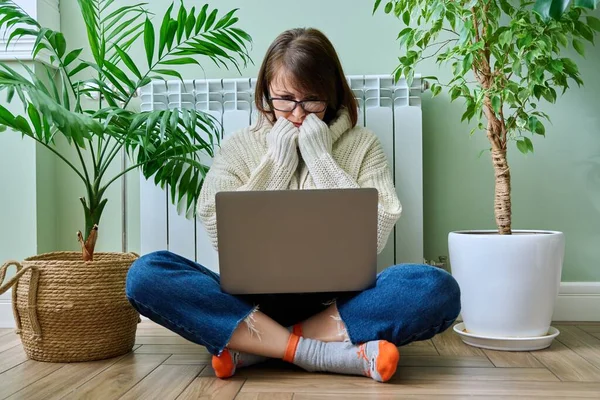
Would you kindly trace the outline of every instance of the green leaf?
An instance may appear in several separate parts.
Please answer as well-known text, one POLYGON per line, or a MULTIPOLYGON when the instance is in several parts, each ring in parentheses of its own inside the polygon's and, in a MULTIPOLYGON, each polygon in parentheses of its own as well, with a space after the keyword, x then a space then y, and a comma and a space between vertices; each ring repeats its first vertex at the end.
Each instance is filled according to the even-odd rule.
POLYGON ((159 45, 159 58, 161 57, 166 44, 166 40, 168 32, 171 19, 170 16, 175 3, 171 3, 164 16, 163 19, 160 30, 159 45))
POLYGON ((432 97, 434 97, 440 94, 442 89, 442 86, 436 83, 434 83, 433 85, 432 83, 431 89, 432 93, 432 97))
POLYGON ((521 61, 518 57, 513 64, 512 67, 512 69, 513 71, 516 76, 521 77, 522 70, 522 66, 521 61))
POLYGON ((517 140, 516 144, 519 151, 524 154, 527 154, 528 150, 528 148, 526 142, 523 140, 517 140))
POLYGON ((172 45, 175 38, 175 35, 177 31, 177 23, 175 20, 171 20, 169 24, 169 26, 166 38, 166 44, 169 51, 171 50, 172 45))
POLYGON ((118 46, 114 46, 117 52, 121 58, 123 62, 127 67, 132 72, 141 80, 142 76, 139 70, 129 55, 125 52, 118 46))
POLYGON ((62 58, 65 53, 67 45, 63 34, 59 32, 56 32, 55 38, 56 48, 57 54, 59 58, 62 58))
POLYGON ((159 74, 173 76, 179 78, 182 82, 183 80, 182 75, 177 72, 178 71, 162 69, 156 69, 158 70, 154 70, 154 72, 159 74))
POLYGON ((28 134, 30 137, 33 133, 30 126, 25 118, 19 115, 15 117, 14 122, 15 127, 20 131, 27 134, 28 134))
POLYGON ((79 56, 83 49, 81 48, 72 51, 68 53, 63 62, 64 67, 66 67, 69 65, 79 56))
POLYGON ((71 108, 70 103, 69 90, 67 86, 67 80, 62 76, 61 75, 62 87, 62 96, 63 106, 68 110, 72 109, 71 108))
POLYGON ((594 43, 594 31, 588 26, 584 23, 578 20, 576 22, 575 20, 575 25, 578 32, 587 40, 592 43, 594 43))
POLYGON ((214 22, 216 18, 218 11, 217 9, 214 9, 210 14, 207 19, 206 22, 204 29, 205 32, 209 30, 214 22))
POLYGON ((573 39, 573 46, 578 53, 582 56, 585 56, 585 48, 584 44, 580 41, 576 39, 573 39))
POLYGON ((159 64, 162 65, 178 65, 191 64, 195 64, 200 65, 200 63, 196 60, 192 58, 188 57, 183 57, 179 58, 175 58, 175 59, 161 61, 159 64))
POLYGON ((405 11, 402 16, 402 19, 405 25, 409 25, 410 23, 410 13, 409 11, 405 11))
POLYGON ((528 120, 528 130, 531 132, 536 132, 538 122, 539 122, 538 118, 535 116, 530 116, 528 120))
POLYGON ((239 9, 236 8, 227 13, 226 15, 221 18, 220 19, 214 27, 213 29, 216 30, 229 25, 230 21, 231 21, 233 16, 239 9))
POLYGON ((7 127, 4 125, 0 124, 0 133, 1 133, 7 130, 7 127))
POLYGON ((42 137, 43 133, 42 128, 41 118, 40 118, 39 114, 32 103, 29 103, 27 110, 28 115, 33 125, 36 132, 37 138, 42 137))
POLYGON ((144 31, 144 42, 147 59, 149 68, 152 68, 152 62, 154 54, 155 40, 155 34, 153 25, 148 17, 146 17, 144 31))
POLYGON ((372 15, 374 15, 380 4, 382 0, 376 0, 372 11, 372 15))
POLYGON ((187 19, 185 30, 185 38, 189 38, 194 28, 196 20, 195 13, 195 7, 192 7, 192 8, 189 15, 187 19))
POLYGON ((473 63, 473 53, 469 53, 464 57, 462 65, 462 72, 464 73, 468 72, 471 68, 473 63))
POLYGON ((198 34, 202 28, 203 25, 206 20, 207 14, 208 3, 202 7, 202 8, 197 18, 195 29, 195 35, 199 35, 198 34))
POLYGON ((460 87, 456 86, 454 86, 451 90, 450 92, 451 96, 451 102, 455 100, 460 96, 461 92, 461 91, 460 87))
POLYGON ((494 112, 497 114, 499 114, 501 109, 501 100, 499 96, 498 95, 494 95, 491 100, 492 107, 494 112))
POLYGON ((182 2, 178 15, 177 22, 178 29, 177 30, 177 42, 180 43, 185 29, 185 25, 187 17, 187 12, 184 7, 182 2))
POLYGON ((531 140, 527 137, 523 137, 523 141, 525 142, 527 150, 532 153, 533 153, 533 144, 531 140))
MULTIPOLYGON (((115 65, 109 62, 110 61, 105 61, 105 66, 108 71, 116 78, 127 85, 130 89, 134 89, 135 86, 133 82, 128 78, 126 74, 115 65)), ((123 94, 127 94, 127 92, 123 90, 123 94)), ((117 86, 112 80, 110 81, 117 86)), ((108 78, 108 76, 110 75, 106 74, 108 78)))
POLYGON ((588 16, 586 17, 588 26, 592 28, 594 30, 598 32, 600 32, 600 19, 597 18, 592 16, 588 16))
POLYGON ((393 4, 390 0, 386 5, 384 10, 385 14, 389 14, 392 10, 393 8, 393 4))

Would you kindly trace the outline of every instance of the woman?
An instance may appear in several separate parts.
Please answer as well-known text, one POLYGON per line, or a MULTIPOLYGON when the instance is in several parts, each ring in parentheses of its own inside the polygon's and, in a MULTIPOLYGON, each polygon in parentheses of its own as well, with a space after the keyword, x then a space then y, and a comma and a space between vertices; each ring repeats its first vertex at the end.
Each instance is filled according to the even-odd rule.
MULTIPOLYGON (((296 294, 236 296, 221 292, 218 275, 198 264, 169 252, 162 251, 143 256, 134 263, 129 271, 126 290, 128 298, 140 313, 194 342, 204 345, 213 354, 212 365, 218 377, 225 378, 234 375, 236 369, 270 358, 279 358, 309 370, 368 376, 382 382, 389 380, 396 371, 399 355, 397 347, 414 341, 428 339, 448 328, 460 312, 460 293, 456 281, 445 271, 425 265, 399 265, 388 268, 378 275, 375 286, 359 293, 329 294, 296 294)), ((376 135, 357 125, 357 106, 333 46, 320 31, 312 29, 294 29, 281 34, 268 49, 258 76, 255 100, 260 116, 256 124, 237 133, 224 141, 205 180, 196 211, 217 249, 215 194, 220 191, 376 187, 379 193, 378 230, 378 253, 382 250, 401 210, 385 155, 376 135)))

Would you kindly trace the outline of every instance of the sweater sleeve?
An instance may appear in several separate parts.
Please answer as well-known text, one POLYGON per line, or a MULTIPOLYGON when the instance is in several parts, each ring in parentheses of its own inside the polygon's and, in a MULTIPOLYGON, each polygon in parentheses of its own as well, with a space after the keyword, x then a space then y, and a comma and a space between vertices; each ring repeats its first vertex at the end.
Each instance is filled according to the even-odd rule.
POLYGON ((215 197, 217 192, 225 191, 283 190, 287 188, 297 166, 297 159, 294 165, 294 158, 282 153, 283 149, 268 149, 254 169, 248 169, 248 155, 258 151, 254 148, 252 152, 245 151, 244 144, 240 142, 239 136, 235 136, 225 142, 214 158, 213 163, 206 175, 197 205, 197 214, 206 230, 214 248, 218 249, 215 197))
POLYGON ((393 228, 400 216, 402 208, 395 189, 391 172, 384 151, 378 139, 374 138, 362 161, 358 176, 356 180, 340 167, 331 154, 327 152, 310 152, 311 156, 305 160, 317 188, 350 188, 369 187, 378 189, 378 219, 377 248, 378 254, 382 251, 393 228))

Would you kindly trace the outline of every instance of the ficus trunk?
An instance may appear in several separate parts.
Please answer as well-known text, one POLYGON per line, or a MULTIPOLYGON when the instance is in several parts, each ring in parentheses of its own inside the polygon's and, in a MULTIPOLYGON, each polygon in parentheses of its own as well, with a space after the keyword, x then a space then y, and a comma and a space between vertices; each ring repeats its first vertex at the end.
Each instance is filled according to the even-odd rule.
POLYGON ((501 112, 498 117, 493 111, 490 99, 486 96, 484 103, 484 110, 488 120, 487 135, 491 145, 491 154, 495 178, 494 203, 494 211, 497 228, 499 234, 511 234, 511 189, 510 170, 507 159, 506 138, 506 128, 504 119, 501 112))

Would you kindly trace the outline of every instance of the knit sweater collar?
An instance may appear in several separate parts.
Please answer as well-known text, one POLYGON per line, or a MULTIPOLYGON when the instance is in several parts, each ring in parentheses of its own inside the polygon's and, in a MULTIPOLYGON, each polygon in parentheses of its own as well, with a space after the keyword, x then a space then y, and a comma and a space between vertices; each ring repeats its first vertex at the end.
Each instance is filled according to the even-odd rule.
MULTIPOLYGON (((330 122, 328 126, 329 126, 333 142, 336 142, 344 133, 348 131, 352 128, 352 124, 349 112, 345 108, 341 108, 338 112, 335 118, 330 122)), ((260 112, 255 125, 255 129, 270 129, 274 124, 260 112)))

